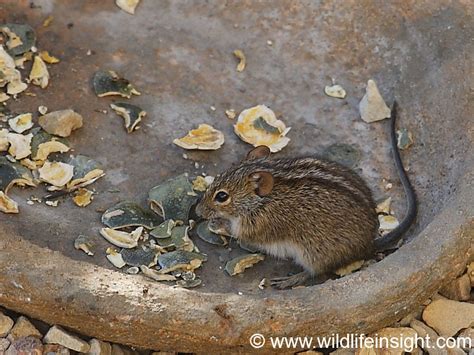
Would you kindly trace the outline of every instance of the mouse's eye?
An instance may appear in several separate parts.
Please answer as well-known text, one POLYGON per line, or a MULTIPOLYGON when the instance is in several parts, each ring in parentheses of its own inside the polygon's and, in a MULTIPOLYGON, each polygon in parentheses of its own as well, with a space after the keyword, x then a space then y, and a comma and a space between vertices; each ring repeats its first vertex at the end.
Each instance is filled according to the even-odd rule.
POLYGON ((221 204, 226 202, 229 201, 229 195, 226 191, 220 190, 215 194, 214 199, 216 202, 221 203, 221 204))

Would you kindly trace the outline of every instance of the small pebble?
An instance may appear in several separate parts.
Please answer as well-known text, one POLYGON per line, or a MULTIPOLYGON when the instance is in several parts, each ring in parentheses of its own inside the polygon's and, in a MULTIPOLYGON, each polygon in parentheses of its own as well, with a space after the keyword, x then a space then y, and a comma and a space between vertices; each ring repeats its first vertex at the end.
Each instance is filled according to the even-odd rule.
POLYGON ((51 344, 58 344, 75 351, 85 353, 89 352, 90 348, 89 344, 76 336, 70 334, 63 329, 57 326, 54 326, 49 329, 47 333, 44 337, 44 342, 51 344))

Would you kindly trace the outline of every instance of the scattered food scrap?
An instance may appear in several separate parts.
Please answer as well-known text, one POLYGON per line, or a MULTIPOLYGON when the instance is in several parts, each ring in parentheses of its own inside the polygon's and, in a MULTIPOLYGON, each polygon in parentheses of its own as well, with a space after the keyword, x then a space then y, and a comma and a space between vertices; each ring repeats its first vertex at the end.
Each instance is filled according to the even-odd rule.
POLYGON ((141 236, 143 231, 143 227, 137 227, 135 230, 129 233, 109 228, 101 228, 100 233, 105 239, 114 245, 123 248, 133 248, 138 245, 138 241, 141 236))
POLYGON ((17 163, 13 163, 9 161, 4 157, 0 157, 0 190, 7 194, 10 188, 15 185, 22 186, 36 186, 34 182, 33 177, 31 173, 28 169, 21 165, 17 163))
POLYGON ((232 120, 235 119, 236 115, 236 111, 233 109, 229 109, 225 111, 226 116, 230 119, 232 120))
POLYGON ((80 128, 83 124, 83 119, 81 115, 77 113, 70 109, 55 111, 46 114, 40 117, 38 122, 41 127, 48 133, 62 137, 68 137, 73 130, 80 128))
POLYGON ((5 24, 1 26, 0 31, 5 34, 8 38, 7 47, 11 56, 18 56, 23 54, 31 50, 36 43, 36 35, 32 27, 26 24, 5 24))
POLYGON ((122 257, 121 253, 117 252, 116 250, 112 248, 108 248, 106 251, 106 257, 115 267, 119 268, 119 269, 124 267, 126 264, 122 257))
POLYGON ((333 85, 331 86, 325 86, 324 93, 325 91, 325 94, 331 97, 343 99, 346 97, 346 92, 342 86, 340 85, 333 85))
POLYGON ((228 244, 228 240, 223 236, 219 234, 214 233, 208 229, 208 221, 202 221, 197 225, 196 229, 196 233, 199 238, 207 242, 208 243, 215 245, 224 246, 228 244))
POLYGON ((76 191, 76 192, 73 198, 74 203, 78 206, 81 207, 85 207, 89 205, 92 201, 93 197, 93 192, 85 188, 81 188, 76 191))
POLYGON ((397 131, 397 145, 399 149, 403 150, 407 149, 413 144, 413 140, 412 133, 405 128, 403 128, 397 131))
POLYGON ((0 129, 0 152, 4 152, 7 151, 9 146, 9 142, 7 136, 9 131, 7 130, 9 129, 0 129))
POLYGON ((8 123, 12 130, 16 132, 17 133, 22 133, 27 130, 33 127, 32 117, 32 113, 24 113, 26 114, 21 114, 9 120, 8 123))
POLYGON ((10 145, 8 152, 13 157, 18 160, 28 157, 31 153, 31 141, 33 137, 33 134, 24 135, 15 133, 7 133, 7 139, 10 145))
POLYGON ((194 288, 202 284, 202 280, 198 278, 194 278, 196 279, 185 279, 177 281, 176 284, 177 286, 185 288, 194 288))
POLYGON ((391 212, 391 201, 392 201, 391 197, 388 197, 377 205, 376 208, 376 213, 390 214, 391 212))
POLYGON ((116 95, 128 98, 131 98, 132 95, 140 95, 140 92, 137 91, 127 79, 121 78, 118 74, 113 71, 106 71, 100 70, 95 73, 93 80, 93 85, 95 92, 98 97, 102 97, 116 95))
POLYGON ((60 62, 60 60, 59 59, 55 57, 50 55, 48 51, 41 51, 39 54, 40 58, 45 62, 49 64, 55 64, 60 62))
POLYGON ((151 236, 158 239, 163 239, 171 237, 171 232, 174 227, 175 227, 176 223, 171 219, 169 219, 160 224, 159 226, 153 229, 150 233, 151 236))
POLYGON ((248 254, 237 257, 227 262, 225 268, 226 272, 231 276, 234 276, 241 273, 246 269, 254 265, 259 262, 264 260, 264 254, 255 253, 253 254, 248 254))
POLYGON ((180 250, 175 251, 159 255, 158 262, 161 268, 160 273, 165 274, 174 271, 174 270, 193 271, 201 266, 203 261, 207 261, 207 257, 204 255, 199 253, 180 250))
POLYGON ((200 124, 197 129, 192 130, 188 132, 187 136, 177 139, 173 140, 173 143, 185 149, 212 150, 217 150, 223 145, 224 141, 224 136, 222 132, 213 128, 212 126, 205 124, 200 124))
POLYGON ((236 58, 240 60, 238 64, 236 69, 238 72, 242 72, 245 69, 246 65, 246 59, 245 55, 242 50, 234 50, 234 52, 233 53, 236 58))
POLYGON ((105 175, 104 171, 101 168, 97 162, 90 158, 81 154, 76 156, 70 156, 65 162, 73 166, 74 168, 74 174, 72 179, 68 185, 68 188, 71 190, 89 185, 105 175))
POLYGON ((155 187, 150 190, 148 199, 150 204, 151 209, 157 213, 165 219, 179 220, 184 222, 189 220, 189 214, 191 207, 197 202, 197 194, 194 192, 191 184, 186 176, 183 174, 175 178, 169 180, 162 184, 155 187))
POLYGON ((50 15, 43 21, 42 27, 46 27, 50 26, 54 18, 54 16, 50 15))
POLYGON ((390 108, 386 104, 381 95, 374 80, 368 80, 366 91, 366 93, 362 99, 359 104, 359 109, 361 117, 365 122, 369 123, 381 120, 390 117, 391 113, 390 108))
POLYGON ((130 104, 126 103, 118 102, 110 105, 110 106, 116 113, 124 118, 125 127, 128 133, 130 133, 139 128, 138 125, 141 122, 142 118, 146 116, 146 112, 139 107, 135 105, 130 104))
POLYGON ((207 191, 206 190, 209 185, 205 178, 201 176, 197 176, 192 182, 192 184, 193 190, 201 192, 207 191))
POLYGON ((0 191, 0 211, 4 213, 19 213, 18 205, 15 201, 10 198, 2 191, 0 191))
POLYGON ((163 274, 156 270, 148 267, 144 265, 140 265, 140 269, 145 276, 150 278, 156 281, 176 281, 176 277, 172 275, 167 274, 163 274))
POLYGON ((45 63, 42 58, 38 55, 34 57, 34 61, 33 64, 29 77, 30 82, 35 85, 39 86, 43 89, 47 87, 49 83, 50 76, 47 68, 45 63))
POLYGON ((149 267, 151 267, 157 264, 157 259, 158 255, 153 249, 142 246, 137 248, 129 249, 124 249, 121 251, 122 257, 126 264, 130 266, 134 266, 139 267, 143 265, 149 267))
POLYGON ((135 10, 138 5, 140 0, 116 0, 116 5, 126 12, 133 15, 135 12, 135 10))
POLYGON ((399 221, 393 216, 389 215, 378 215, 379 223, 379 230, 383 233, 389 232, 390 231, 394 229, 399 225, 399 221))
POLYGON ((53 140, 42 143, 41 143, 36 147, 35 154, 33 154, 33 147, 32 150, 32 157, 34 160, 38 160, 42 161, 46 160, 51 153, 58 153, 56 152, 63 153, 68 152, 70 148, 62 142, 54 140, 53 140))
POLYGON ((103 224, 112 229, 118 229, 128 227, 134 227, 141 226, 151 230, 162 223, 163 219, 151 211, 143 208, 132 202, 124 201, 126 202, 121 202, 105 211, 101 219, 103 224))
POLYGON ((94 243, 91 238, 83 235, 80 235, 75 239, 74 244, 74 248, 78 250, 82 250, 85 253, 90 256, 94 256, 94 252, 92 250, 94 246, 94 243))
POLYGON ((289 143, 290 139, 286 135, 290 129, 282 121, 277 119, 273 111, 264 105, 259 105, 245 110, 240 113, 237 122, 234 126, 234 131, 242 140, 255 146, 264 145, 270 148, 271 152, 277 152, 284 148, 289 143))
POLYGON ((40 175, 40 179, 54 186, 59 187, 63 187, 72 179, 74 167, 68 164, 60 162, 54 162, 46 161, 41 168, 37 169, 40 175))

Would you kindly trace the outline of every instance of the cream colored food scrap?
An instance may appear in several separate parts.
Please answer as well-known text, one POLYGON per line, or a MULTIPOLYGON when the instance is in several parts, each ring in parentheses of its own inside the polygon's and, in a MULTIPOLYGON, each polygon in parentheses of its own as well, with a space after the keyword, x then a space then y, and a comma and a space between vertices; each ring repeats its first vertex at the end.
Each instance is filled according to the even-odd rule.
POLYGON ((84 188, 80 188, 75 194, 73 198, 74 203, 78 206, 81 207, 85 207, 91 203, 92 201, 93 192, 89 190, 84 188))
POLYGON ((143 227, 139 227, 130 233, 125 232, 116 230, 109 228, 101 228, 100 233, 106 240, 115 245, 119 247, 128 249, 136 247, 138 245, 138 241, 143 231, 143 227))
POLYGON ((331 97, 338 98, 342 99, 346 97, 346 92, 342 86, 335 84, 337 85, 327 86, 326 86, 324 90, 325 94, 331 97))
POLYGON ((135 10, 138 5, 140 0, 116 0, 116 5, 126 12, 133 15, 135 12, 135 10))
POLYGON ((273 111, 264 105, 259 105, 245 110, 240 113, 237 122, 234 126, 234 131, 242 140, 255 146, 265 145, 270 148, 271 152, 278 152, 288 144, 290 140, 286 135, 290 129, 282 121, 277 119, 273 111))
POLYGON ((69 151, 70 148, 64 144, 58 141, 47 141, 49 142, 42 143, 38 145, 38 147, 37 152, 35 157, 32 158, 35 160, 46 160, 49 155, 49 154, 59 152, 59 153, 63 153, 69 151))
POLYGON ((245 55, 242 50, 234 50, 234 52, 233 53, 236 58, 240 60, 239 64, 238 64, 236 69, 238 72, 242 72, 245 69, 246 65, 246 59, 245 55))
POLYGON ((212 126, 205 124, 200 124, 197 129, 192 130, 184 137, 174 140, 173 143, 185 149, 212 150, 216 150, 221 147, 224 142, 224 136, 222 132, 213 128, 212 126))
POLYGON ((0 211, 6 213, 19 213, 18 206, 18 205, 15 201, 10 198, 2 191, 0 191, 0 211))
POLYGON ((39 55, 43 61, 49 64, 55 64, 60 62, 60 60, 58 58, 51 55, 50 55, 48 51, 41 51, 39 54, 39 55))
POLYGON ((27 130, 33 127, 32 117, 32 113, 24 113, 26 114, 21 114, 13 118, 8 121, 9 126, 17 133, 22 133, 27 130))
POLYGON ((2 152, 7 151, 10 143, 9 142, 7 137, 9 132, 8 129, 0 129, 0 152, 2 152))
POLYGON ((52 162, 46 161, 42 167, 38 169, 41 179, 46 182, 57 187, 61 187, 65 185, 72 179, 73 175, 74 167, 68 164, 60 162, 52 162))
POLYGON ((379 229, 382 233, 390 231, 394 229, 399 226, 399 221, 394 216, 388 215, 380 215, 378 216, 379 222, 379 229))
POLYGON ((48 86, 50 76, 45 63, 41 57, 39 56, 35 56, 32 68, 29 76, 29 80, 35 85, 39 86, 44 89, 48 86))
POLYGON ((28 157, 31 153, 31 142, 33 135, 31 134, 25 135, 14 133, 7 133, 7 139, 10 144, 10 147, 8 151, 10 155, 12 155, 15 159, 19 160, 28 157))

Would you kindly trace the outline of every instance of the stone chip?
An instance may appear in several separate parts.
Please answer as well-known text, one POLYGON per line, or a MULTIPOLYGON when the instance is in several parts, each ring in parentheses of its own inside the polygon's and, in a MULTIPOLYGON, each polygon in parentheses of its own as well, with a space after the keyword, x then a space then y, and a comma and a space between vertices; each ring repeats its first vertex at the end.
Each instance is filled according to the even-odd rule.
POLYGON ((70 334, 61 328, 57 326, 52 326, 48 331, 44 338, 44 342, 48 344, 58 344, 75 351, 85 353, 89 352, 91 347, 87 342, 75 336, 70 334))
POLYGON ((450 300, 439 299, 429 304, 425 309, 422 315, 423 320, 440 335, 450 337, 454 335, 460 330, 474 325, 474 304, 450 300))
POLYGON ((38 122, 41 127, 48 133, 62 137, 68 137, 73 130, 80 128, 83 124, 83 117, 71 109, 67 109, 65 110, 55 111, 46 114, 40 117, 38 122))

